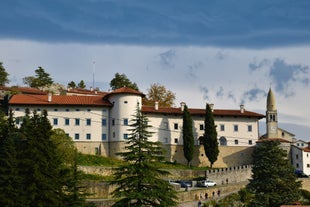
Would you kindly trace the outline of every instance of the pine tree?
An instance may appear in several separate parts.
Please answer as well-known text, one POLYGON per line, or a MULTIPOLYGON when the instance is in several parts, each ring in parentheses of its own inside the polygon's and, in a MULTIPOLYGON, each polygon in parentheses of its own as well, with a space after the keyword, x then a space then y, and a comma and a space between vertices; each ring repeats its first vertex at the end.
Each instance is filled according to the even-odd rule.
POLYGON ((183 130, 182 128, 183 136, 183 149, 184 155, 187 161, 187 165, 190 166, 190 162, 192 161, 194 152, 194 140, 192 123, 193 123, 190 112, 189 113, 188 109, 186 105, 184 106, 183 117, 183 130))
POLYGON ((206 106, 205 125, 204 137, 203 135, 202 141, 204 146, 204 150, 207 157, 211 164, 210 168, 211 167, 212 168, 214 163, 217 159, 219 152, 217 137, 217 133, 213 115, 211 108, 208 103, 206 106))
POLYGON ((296 201, 298 201, 301 195, 300 189, 301 185, 300 181, 297 181, 297 178, 294 173, 294 168, 289 162, 285 151, 279 147, 280 143, 276 141, 267 141, 267 140, 258 144, 253 154, 253 167, 252 171, 253 173, 247 188, 249 191, 255 194, 255 199, 250 203, 250 207, 251 206, 277 207, 283 204, 289 205, 296 201))
POLYGON ((148 120, 141 112, 139 106, 137 106, 136 114, 133 117, 129 136, 127 145, 125 146, 126 151, 119 154, 127 163, 120 167, 114 172, 115 180, 111 183, 116 185, 116 188, 113 193, 114 198, 120 199, 112 206, 134 206, 138 207, 147 206, 159 207, 160 206, 176 206, 176 193, 168 182, 162 179, 162 177, 168 175, 169 171, 161 170, 154 164, 161 161, 164 159, 162 148, 158 142, 152 142, 147 139, 153 134, 147 130, 152 126, 148 125, 148 120))

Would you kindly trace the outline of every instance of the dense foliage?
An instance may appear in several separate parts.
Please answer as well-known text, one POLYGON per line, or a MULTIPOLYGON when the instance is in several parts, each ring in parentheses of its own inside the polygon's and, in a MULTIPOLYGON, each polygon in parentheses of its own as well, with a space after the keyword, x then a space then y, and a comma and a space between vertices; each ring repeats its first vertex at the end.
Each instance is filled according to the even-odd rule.
POLYGON ((127 145, 124 152, 118 154, 124 159, 125 164, 117 168, 114 174, 116 180, 111 183, 117 187, 113 192, 113 196, 118 199, 114 206, 137 206, 135 207, 150 206, 154 207, 159 206, 176 206, 176 193, 170 184, 166 181, 162 179, 162 176, 169 175, 168 171, 160 169, 153 164, 163 161, 164 157, 162 148, 158 142, 152 142, 147 139, 151 136, 151 132, 147 129, 151 127, 148 123, 148 119, 142 114, 138 105, 136 112, 131 121, 131 127, 127 145))
POLYGON ((50 78, 50 74, 45 71, 44 68, 40 67, 37 67, 39 68, 35 70, 35 76, 28 76, 24 78, 23 77, 23 82, 27 85, 34 88, 37 88, 49 86, 53 84, 53 81, 51 77, 50 78))
POLYGON ((182 128, 183 136, 183 147, 184 157, 185 157, 187 161, 187 165, 190 166, 190 162, 192 161, 194 153, 194 142, 193 129, 192 125, 193 123, 190 112, 189 111, 187 106, 185 104, 183 114, 183 130, 182 128))
POLYGON ((116 73, 114 78, 112 80, 111 79, 110 86, 112 90, 116 90, 116 89, 124 87, 131 88, 135 90, 139 91, 138 87, 136 83, 130 81, 125 74, 122 74, 116 73))
POLYGON ((8 75, 9 75, 6 71, 4 67, 2 62, 0 62, 0 86, 3 86, 7 83, 9 83, 8 75))
MULTIPOLYGON (((0 206, 12 207, 45 206, 60 206, 73 206, 77 207, 86 206, 84 194, 80 181, 80 173, 77 169, 76 162, 73 155, 70 159, 68 155, 64 156, 62 152, 71 150, 68 148, 64 149, 68 144, 61 146, 52 140, 54 132, 48 120, 46 110, 39 114, 34 111, 32 115, 27 109, 20 128, 15 127, 12 111, 7 119, 3 114, 0 118, 0 206)), ((57 137, 61 136, 58 133, 57 137)))
POLYGON ((255 195, 254 199, 250 204, 250 206, 254 206, 275 207, 279 206, 283 204, 291 204, 294 202, 298 201, 301 196, 301 192, 300 189, 301 185, 300 181, 297 181, 297 178, 294 173, 294 169, 287 158, 287 154, 284 150, 279 147, 280 143, 276 141, 268 141, 266 140, 259 143, 256 148, 253 154, 253 162, 252 177, 249 184, 248 183, 247 189, 255 195))
POLYGON ((211 169, 214 163, 217 159, 219 152, 216 127, 214 120, 213 114, 211 108, 209 104, 207 104, 206 107, 205 121, 204 123, 205 125, 204 136, 203 136, 201 141, 203 142, 205 153, 207 157, 211 164, 210 168, 211 166, 211 169))
POLYGON ((159 106, 164 107, 172 107, 174 104, 175 98, 176 98, 174 93, 169 90, 166 89, 165 86, 158 84, 160 83, 154 83, 156 84, 152 84, 150 88, 148 90, 147 95, 143 100, 143 104, 152 106, 156 103, 154 102, 158 102, 159 106))

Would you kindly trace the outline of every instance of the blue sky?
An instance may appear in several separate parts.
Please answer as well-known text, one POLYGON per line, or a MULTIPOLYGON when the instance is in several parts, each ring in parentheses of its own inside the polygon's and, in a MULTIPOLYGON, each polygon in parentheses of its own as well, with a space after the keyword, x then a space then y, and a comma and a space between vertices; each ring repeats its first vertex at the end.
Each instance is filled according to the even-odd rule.
POLYGON ((129 0, 26 0, 3 0, 0 4, 1 8, 0 19, 0 58, 10 76, 11 85, 22 85, 22 78, 34 74, 34 70, 41 66, 50 74, 54 81, 65 85, 69 82, 84 80, 88 87, 92 86, 93 71, 95 71, 95 86, 105 91, 109 89, 109 83, 116 72, 125 73, 130 80, 137 83, 141 91, 145 93, 152 83, 160 83, 177 95, 176 105, 184 100, 190 108, 204 108, 206 102, 213 102, 216 108, 239 108, 239 104, 244 104, 246 109, 265 114, 266 96, 270 85, 276 94, 280 126, 295 134, 298 139, 310 140, 310 95, 309 75, 310 60, 309 55, 310 45, 310 1, 306 0, 211 0, 207 1, 201 0, 188 1, 182 0, 129 0))

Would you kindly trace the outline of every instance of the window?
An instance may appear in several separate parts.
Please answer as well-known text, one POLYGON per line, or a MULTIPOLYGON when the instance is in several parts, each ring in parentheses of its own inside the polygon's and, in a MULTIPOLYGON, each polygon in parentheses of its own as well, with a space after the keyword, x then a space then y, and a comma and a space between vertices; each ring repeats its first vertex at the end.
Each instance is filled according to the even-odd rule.
POLYGON ((128 134, 123 134, 123 137, 126 141, 128 138, 128 134))
POLYGON ((79 134, 77 132, 74 137, 75 137, 75 140, 79 140, 79 134))
POLYGON ((128 124, 128 119, 126 117, 123 121, 123 123, 126 127, 128 124))
POLYGON ((238 140, 234 140, 235 145, 238 145, 238 140))
POLYGON ((249 140, 248 143, 250 145, 252 145, 252 140, 249 140))
POLYGON ((76 126, 80 125, 80 120, 81 119, 77 118, 75 120, 75 125, 78 125, 76 126))
POLYGON ((76 111, 80 111, 80 109, 76 109, 76 111))
POLYGON ((58 111, 58 109, 54 109, 54 111, 58 111))
POLYGON ((219 140, 220 142, 221 147, 222 146, 226 146, 227 145, 227 141, 226 137, 222 136, 222 138, 221 136, 219 140))
POLYGON ((91 119, 86 119, 86 125, 89 126, 91 125, 91 119))
POLYGON ((124 101, 124 104, 127 104, 128 102, 129 101, 124 101))
POLYGON ((87 109, 88 112, 92 111, 90 110, 92 109, 87 109))
POLYGON ((298 154, 296 154, 296 159, 298 159, 298 154))
POLYGON ((168 138, 166 136, 164 139, 164 143, 168 143, 168 138))
POLYGON ((102 109, 103 112, 107 112, 107 110, 106 109, 102 109))
POLYGON ((174 129, 177 130, 178 128, 178 123, 174 123, 174 129))
POLYGON ((86 134, 86 139, 89 140, 91 139, 91 134, 89 133, 86 134))
POLYGON ((234 132, 238 132, 238 125, 234 125, 234 132))
POLYGON ((15 111, 20 111, 20 108, 16 108, 15 111))
POLYGON ((248 132, 252 132, 252 125, 248 125, 248 132))
POLYGON ((200 130, 204 130, 204 125, 202 124, 199 125, 200 130))
POLYGON ((299 164, 297 162, 296 164, 296 168, 299 168, 299 164))
POLYGON ((66 136, 69 137, 69 133, 66 133, 66 136))
POLYGON ((107 138, 105 133, 103 133, 102 136, 102 140, 106 140, 107 138))
POLYGON ((55 118, 53 120, 53 125, 58 125, 58 120, 59 119, 55 118))
POLYGON ((19 117, 18 119, 17 117, 15 121, 16 125, 19 125, 20 121, 19 117))
POLYGON ((113 136, 114 139, 115 137, 115 133, 114 131, 112 136, 113 136))
POLYGON ((220 131, 225 131, 225 125, 221 124, 220 127, 220 131))
POLYGON ((307 164, 308 169, 310 166, 310 164, 307 164))
POLYGON ((67 112, 71 110, 70 109, 66 109, 67 112))
POLYGON ((174 141, 176 143, 178 143, 178 138, 175 138, 174 141))
POLYGON ((102 119, 102 126, 106 126, 107 124, 107 120, 106 119, 102 119))
POLYGON ((70 124, 70 120, 71 119, 67 118, 65 120, 65 125, 69 125, 70 124))
POLYGON ((116 125, 115 124, 115 119, 112 119, 112 126, 116 125))

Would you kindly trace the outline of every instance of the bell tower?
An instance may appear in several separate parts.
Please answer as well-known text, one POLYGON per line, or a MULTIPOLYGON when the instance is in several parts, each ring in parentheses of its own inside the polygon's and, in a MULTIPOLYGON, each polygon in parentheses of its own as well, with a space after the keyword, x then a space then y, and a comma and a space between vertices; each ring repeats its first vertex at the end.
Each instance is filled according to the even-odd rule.
POLYGON ((270 87, 267 97, 266 112, 266 122, 267 138, 278 138, 278 121, 276 104, 275 97, 273 92, 270 87))

